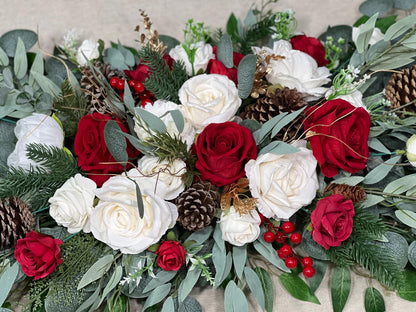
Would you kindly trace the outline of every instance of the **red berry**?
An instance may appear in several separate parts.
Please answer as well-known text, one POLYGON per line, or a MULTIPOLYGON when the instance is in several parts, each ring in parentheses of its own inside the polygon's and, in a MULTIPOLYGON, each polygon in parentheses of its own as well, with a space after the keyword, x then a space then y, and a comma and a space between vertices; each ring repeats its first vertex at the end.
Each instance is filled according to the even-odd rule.
POLYGON ((315 274, 315 270, 312 266, 308 266, 303 269, 303 275, 307 278, 312 278, 315 274))
POLYGON ((295 244, 299 244, 302 240, 302 235, 299 233, 293 233, 290 238, 293 243, 295 244))
POLYGON ((297 264, 298 264, 297 260, 293 257, 289 257, 285 260, 285 264, 289 269, 293 269, 296 268, 297 264))
POLYGON ((282 259, 286 259, 287 255, 283 252, 282 251, 280 248, 277 253, 279 258, 282 259))
POLYGON ((118 90, 123 91, 124 89, 125 84, 125 80, 124 79, 120 79, 117 81, 116 88, 118 90))
POLYGON ((261 221, 260 225, 261 227, 264 223, 266 219, 264 215, 260 213, 259 212, 259 216, 261 221))
POLYGON ((134 90, 138 93, 142 93, 145 89, 145 88, 142 82, 137 81, 134 86, 134 90))
POLYGON ((153 105, 153 101, 152 101, 149 99, 142 99, 141 102, 141 106, 144 107, 147 105, 153 105))
POLYGON ((110 84, 112 88, 116 88, 117 82, 118 84, 119 78, 117 77, 112 77, 110 80, 110 84))
POLYGON ((312 266, 313 264, 313 260, 309 257, 305 257, 302 259, 302 263, 305 267, 309 266, 312 266))
POLYGON ((136 83, 136 81, 132 79, 128 81, 128 84, 130 88, 134 88, 134 87, 136 83))
POLYGON ((292 250, 291 246, 290 246, 286 244, 284 245, 278 250, 281 251, 284 255, 289 256, 292 254, 292 250))
POLYGON ((282 232, 277 232, 276 235, 276 242, 279 243, 284 243, 286 241, 286 237, 284 233, 282 232))
POLYGON ((292 233, 295 229, 295 227, 293 223, 289 221, 286 222, 281 226, 282 230, 286 233, 292 233))
POLYGON ((275 239, 276 238, 274 233, 270 231, 266 231, 268 232, 265 232, 264 236, 264 240, 269 243, 272 243, 275 239))
POLYGON ((124 92, 119 95, 119 96, 122 101, 124 100, 124 92))

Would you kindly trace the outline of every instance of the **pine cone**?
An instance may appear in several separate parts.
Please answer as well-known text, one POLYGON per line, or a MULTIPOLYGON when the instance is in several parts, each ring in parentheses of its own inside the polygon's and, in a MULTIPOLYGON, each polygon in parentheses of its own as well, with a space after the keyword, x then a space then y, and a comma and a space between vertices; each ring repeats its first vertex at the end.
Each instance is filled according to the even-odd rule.
POLYGON ((176 201, 179 216, 178 220, 182 227, 190 231, 197 231, 211 224, 214 217, 215 209, 219 208, 220 194, 217 187, 206 181, 196 181, 186 190, 180 194, 176 201))
POLYGON ((350 199, 355 203, 359 203, 363 201, 365 199, 366 195, 365 191, 362 187, 358 186, 352 186, 345 184, 341 184, 333 183, 328 185, 327 185, 325 189, 324 188, 324 193, 339 194, 344 195, 344 196, 347 200, 350 199))
MULTIPOLYGON (((404 70, 403 73, 394 73, 390 79, 386 87, 385 92, 387 100, 389 100, 391 104, 390 108, 393 109, 397 108, 413 101, 416 99, 416 65, 411 67, 404 70)), ((407 106, 402 109, 403 111, 412 112, 416 112, 416 102, 411 105, 407 106)), ((404 115, 401 116, 404 117, 404 115)))
POLYGON ((36 222, 35 218, 32 213, 29 206, 18 197, 13 197, 0 200, 0 249, 8 248, 13 246, 16 244, 17 240, 25 237, 27 233, 35 229, 36 222))

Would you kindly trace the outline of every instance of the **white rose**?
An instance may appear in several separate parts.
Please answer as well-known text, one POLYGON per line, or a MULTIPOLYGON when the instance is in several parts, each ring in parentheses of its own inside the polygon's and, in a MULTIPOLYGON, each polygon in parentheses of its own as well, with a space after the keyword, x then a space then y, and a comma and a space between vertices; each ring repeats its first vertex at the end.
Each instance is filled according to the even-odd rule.
POLYGON ((182 180, 181 176, 186 173, 186 163, 179 159, 175 159, 171 164, 166 160, 160 162, 158 157, 144 156, 138 161, 137 168, 139 169, 131 169, 128 173, 128 175, 137 181, 141 189, 146 189, 162 198, 162 199, 169 200, 175 199, 184 190, 185 186, 182 180), (144 178, 140 178, 144 175, 144 178))
POLYGON ((67 228, 69 233, 75 233, 82 230, 85 232, 90 232, 90 216, 93 209, 93 205, 95 196, 95 192, 97 187, 94 181, 88 178, 84 177, 80 174, 77 174, 69 179, 58 189, 56 191, 53 197, 49 199, 50 207, 49 212, 52 218, 59 224, 67 228))
MULTIPOLYGON (((375 27, 373 31, 370 39, 369 44, 372 45, 381 40, 384 38, 384 35, 379 28, 375 27)), ((355 45, 357 42, 357 40, 360 33, 361 29, 360 27, 353 27, 352 30, 352 39, 355 45)))
POLYGON ((169 55, 176 61, 182 61, 185 65, 186 70, 189 75, 194 75, 201 70, 205 72, 210 59, 215 59, 215 54, 213 53, 213 49, 211 45, 202 41, 195 44, 191 45, 191 49, 196 49, 193 65, 194 71, 192 71, 192 65, 186 52, 182 45, 178 45, 170 50, 169 55))
POLYGON ((63 131, 59 123, 53 118, 43 114, 33 113, 33 114, 18 121, 14 130, 15 135, 18 140, 12 153, 8 156, 7 163, 8 167, 20 167, 28 171, 31 167, 42 167, 35 162, 31 160, 26 156, 27 151, 26 146, 31 143, 36 143, 63 148, 63 142, 64 138, 63 131))
POLYGON ((185 119, 192 124, 198 134, 210 123, 221 123, 231 120, 234 116, 241 104, 241 100, 238 95, 238 91, 234 83, 230 79, 223 75, 213 74, 203 74, 191 78, 183 84, 179 91, 179 97, 180 101, 183 105, 182 110, 185 119))
POLYGON ((345 95, 341 95, 336 98, 341 99, 342 99, 348 102, 355 107, 361 107, 368 111, 367 107, 364 104, 362 100, 363 95, 362 94, 359 90, 355 90, 355 91, 349 94, 345 95))
POLYGON ((174 226, 178 215, 176 206, 151 193, 145 189, 141 190, 144 209, 144 215, 141 219, 139 213, 137 204, 135 183, 124 176, 114 176, 105 182, 102 187, 96 191, 100 201, 91 214, 91 231, 95 238, 105 243, 115 250, 118 249, 123 253, 130 254, 136 254, 145 250, 153 244, 158 242, 168 229, 174 226))
MULTIPOLYGON (((195 131, 189 122, 185 122, 183 131, 180 134, 172 116, 169 112, 173 110, 182 110, 182 105, 179 105, 173 102, 162 100, 157 100, 151 105, 146 105, 145 110, 155 115, 161 119, 166 126, 168 133, 172 135, 179 135, 186 142, 189 149, 193 142, 195 137, 195 131)), ((143 141, 150 138, 150 134, 141 127, 139 125, 135 118, 135 125, 134 129, 139 139, 143 141)))
POLYGON ((95 59, 99 57, 99 43, 95 41, 88 39, 83 41, 81 45, 78 49, 77 52, 76 59, 79 64, 79 65, 84 66, 87 64, 87 60, 91 60, 95 59))
POLYGON ((406 143, 406 155, 410 163, 413 167, 416 167, 416 134, 410 137, 406 143))
POLYGON ((247 243, 255 241, 258 237, 260 233, 260 226, 261 220, 259 214, 255 210, 245 214, 241 215, 231 206, 228 213, 222 213, 219 221, 222 234, 222 239, 236 246, 242 246, 247 243))
POLYGON ((306 148, 306 141, 298 141, 294 146, 298 147, 301 151, 291 154, 287 154, 279 155, 268 153, 261 155, 255 160, 251 160, 245 165, 246 174, 249 180, 250 190, 253 197, 258 199, 257 207, 262 214, 269 218, 280 218, 287 219, 303 206, 310 204, 315 197, 317 189, 319 188, 316 170, 317 162, 311 151, 306 148))
POLYGON ((273 84, 279 84, 285 87, 296 88, 298 92, 301 92, 306 100, 309 101, 318 99, 324 95, 328 88, 322 87, 322 86, 331 81, 328 77, 330 73, 327 67, 319 67, 314 59, 309 55, 301 51, 292 49, 291 44, 285 40, 274 41, 273 49, 265 47, 261 48, 255 47, 253 49, 254 53, 264 58, 264 53, 267 55, 271 55, 284 56, 284 58, 270 61, 269 66, 271 68, 271 72, 266 75, 266 79, 273 84))

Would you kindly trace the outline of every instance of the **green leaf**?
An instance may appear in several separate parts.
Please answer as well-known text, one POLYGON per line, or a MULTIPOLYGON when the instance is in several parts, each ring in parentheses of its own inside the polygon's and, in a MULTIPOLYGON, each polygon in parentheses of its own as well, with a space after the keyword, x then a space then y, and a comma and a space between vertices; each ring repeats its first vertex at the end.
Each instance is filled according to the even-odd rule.
POLYGON ((270 153, 280 155, 288 154, 292 154, 301 151, 296 147, 282 141, 272 141, 272 142, 263 148, 262 148, 258 154, 259 155, 270 153))
POLYGON ((238 40, 239 36, 238 31, 238 22, 234 14, 232 13, 229 18, 226 26, 227 32, 231 37, 234 40, 238 40))
POLYGON ((351 287, 351 277, 350 272, 348 267, 340 267, 336 267, 331 280, 331 294, 333 310, 335 312, 341 312, 345 305, 349 295, 351 287))
MULTIPOLYGON (((91 296, 81 304, 75 312, 80 312, 84 311, 90 307, 94 305, 94 304, 99 298, 100 287, 97 287, 97 288, 91 296)), ((54 312, 52 311, 45 311, 48 312, 54 312)))
POLYGON ((154 149, 151 147, 149 147, 142 144, 140 140, 132 135, 123 132, 123 134, 136 149, 143 153, 144 152, 148 151, 152 151, 154 149))
POLYGON ((164 284, 168 282, 175 277, 178 271, 168 271, 162 270, 156 274, 156 278, 153 278, 146 286, 143 291, 143 293, 145 293, 151 291, 157 287, 164 284))
POLYGON ((367 208, 375 205, 383 201, 384 201, 385 198, 382 196, 370 194, 366 194, 366 198, 365 199, 360 205, 362 205, 363 208, 367 208))
POLYGON ((385 242, 375 241, 371 243, 377 246, 383 248, 383 253, 389 256, 393 259, 395 263, 400 269, 404 269, 408 261, 408 244, 405 238, 401 235, 397 233, 393 232, 385 232, 385 236, 389 242, 385 242))
POLYGON ((175 312, 175 308, 174 303, 172 296, 169 296, 165 301, 162 308, 161 312, 175 312))
POLYGON ((315 274, 312 278, 308 278, 307 281, 308 281, 311 292, 311 293, 315 293, 316 289, 317 290, 321 283, 325 275, 328 266, 327 261, 323 261, 315 259, 313 259, 313 266, 315 270, 315 274))
POLYGON ((124 103, 128 109, 131 113, 134 113, 135 109, 135 102, 130 90, 127 79, 126 81, 125 79, 124 94, 123 99, 124 103))
POLYGON ((135 65, 135 61, 133 53, 129 50, 124 47, 119 41, 117 47, 118 49, 122 54, 124 58, 124 61, 127 66, 132 67, 135 65))
POLYGON ((34 46, 37 41, 37 34, 30 30, 20 29, 12 30, 4 34, 0 38, 0 47, 6 52, 9 57, 14 57, 16 49, 18 38, 21 38, 24 44, 26 52, 30 50, 34 46))
POLYGON ((233 246, 233 255, 232 253, 233 259, 234 267, 238 277, 241 279, 246 262, 247 258, 247 247, 248 246, 245 245, 241 246, 233 246))
POLYGON ((170 50, 178 45, 180 45, 180 41, 173 37, 166 35, 159 35, 159 40, 163 42, 167 47, 167 52, 171 51, 170 50))
POLYGON ((359 53, 363 53, 367 50, 375 25, 378 15, 378 13, 375 13, 368 21, 359 27, 360 28, 360 32, 357 38, 356 43, 357 50, 359 53))
POLYGON ((360 5, 359 9, 362 14, 369 16, 371 16, 377 13, 381 16, 388 12, 393 6, 394 3, 393 0, 368 0, 366 1, 360 5))
POLYGON ((22 79, 26 74, 28 66, 28 63, 25 49, 23 41, 19 38, 18 38, 15 55, 14 60, 14 72, 16 76, 17 79, 22 79))
POLYGON ((311 257, 321 260, 329 260, 329 258, 325 249, 320 245, 314 241, 312 237, 311 232, 306 229, 305 229, 302 235, 302 237, 301 248, 311 257))
POLYGON ((413 270, 408 270, 404 271, 404 281, 399 287, 397 294, 402 298, 406 300, 416 302, 416 272, 413 270))
POLYGON ((244 24, 247 26, 252 26, 256 24, 257 24, 257 20, 256 16, 253 11, 252 9, 249 9, 247 14, 244 20, 244 24))
POLYGON ((138 208, 140 218, 143 218, 144 214, 144 206, 141 192, 140 188, 138 184, 135 180, 133 180, 135 184, 136 193, 136 197, 138 208))
POLYGON ((411 49, 416 49, 416 34, 413 35, 403 41, 402 40, 402 44, 406 47, 410 48, 411 49))
POLYGON ((394 7, 398 9, 406 10, 410 10, 415 5, 416 1, 416 0, 394 0, 394 7))
POLYGON ((363 181, 364 179, 364 177, 358 176, 351 176, 347 177, 344 177, 338 178, 331 182, 341 184, 347 184, 351 186, 353 186, 357 185, 363 181))
POLYGON ((416 267, 416 240, 409 245, 408 252, 408 259, 411 264, 415 269, 416 267))
POLYGON ((305 110, 306 106, 285 116, 280 120, 279 121, 273 128, 271 135, 272 138, 278 134, 281 130, 284 127, 294 120, 305 110))
POLYGON ((279 122, 282 119, 289 113, 285 112, 278 115, 269 120, 265 123, 262 126, 262 127, 253 133, 253 136, 257 144, 257 145, 261 143, 272 130, 279 122))
POLYGON ((84 275, 78 284, 77 289, 78 290, 79 290, 93 282, 98 279, 99 279, 109 270, 114 259, 113 255, 109 254, 104 256, 95 262, 88 270, 84 275))
POLYGON ((227 285, 225 289, 224 298, 224 302, 225 312, 243 312, 247 311, 248 312, 248 304, 245 296, 243 292, 240 288, 238 288, 234 281, 230 281, 227 285))
POLYGON ((123 132, 120 128, 117 122, 113 120, 109 120, 106 124, 104 130, 104 135, 105 143, 109 151, 116 161, 125 167, 128 160, 127 145, 126 138, 125 140, 123 132))
POLYGON ((112 69, 124 70, 128 70, 130 68, 125 64, 125 59, 122 53, 117 49, 113 48, 109 48, 107 49, 106 49, 104 54, 103 59, 105 63, 110 63, 112 69))
POLYGON ((200 304, 195 298, 191 297, 188 296, 183 302, 179 304, 179 307, 178 312, 202 312, 202 308, 200 304))
POLYGON ((214 245, 212 249, 212 258, 215 269, 216 270, 215 283, 213 287, 214 289, 218 287, 221 283, 223 274, 225 270, 226 264, 226 253, 225 244, 223 240, 222 241, 222 236, 219 224, 217 224, 215 228, 214 234, 213 237, 215 241, 214 245))
POLYGON ((200 245, 204 243, 210 236, 212 232, 213 229, 212 226, 207 226, 209 227, 206 227, 201 230, 194 232, 186 239, 184 243, 188 242, 189 241, 195 241, 196 244, 200 245))
POLYGON ((0 307, 4 303, 9 293, 12 288, 18 274, 19 270, 20 264, 16 261, 13 265, 9 267, 1 274, 0 279, 0 307))
POLYGON ((262 287, 264 295, 265 303, 265 308, 267 312, 272 312, 274 311, 273 307, 274 301, 274 286, 270 276, 268 272, 264 269, 260 267, 256 267, 255 270, 261 282, 262 287))
POLYGON ((312 294, 307 284, 298 276, 291 273, 284 273, 279 277, 282 284, 285 288, 293 297, 297 299, 314 303, 321 304, 316 296, 312 294))
POLYGON ((370 138, 368 142, 368 146, 373 149, 379 152, 384 153, 390 154, 390 150, 385 147, 381 142, 379 139, 375 138, 370 138))
POLYGON ((153 114, 141 108, 137 107, 136 107, 135 111, 138 116, 148 125, 151 130, 157 131, 160 133, 166 133, 167 131, 166 125, 163 122, 160 118, 153 114))
POLYGON ((416 186, 416 174, 410 174, 398 179, 391 182, 386 186, 383 192, 388 193, 399 194, 403 193, 416 186))
POLYGON ((0 65, 5 67, 9 65, 9 59, 5 51, 1 48, 0 49, 0 65))
POLYGON ((401 158, 401 156, 396 156, 389 159, 383 163, 379 165, 370 171, 365 177, 363 181, 364 184, 374 184, 379 182, 385 178, 388 174, 394 167, 393 165, 397 163, 401 158))
POLYGON ((182 114, 179 110, 171 110, 173 111, 169 111, 175 123, 177 130, 178 128, 179 133, 183 133, 182 132, 184 128, 184 124, 185 124, 183 115, 182 114))
POLYGON ((377 20, 375 26, 380 29, 382 33, 385 33, 389 27, 395 23, 397 16, 395 15, 391 15, 393 16, 390 16, 380 19, 377 20))
POLYGON ((253 54, 248 54, 243 58, 239 64, 238 69, 237 75, 238 81, 238 93, 240 98, 245 99, 250 95, 254 80, 255 71, 256 67, 257 56, 253 54))
POLYGON ((143 311, 145 312, 146 309, 162 301, 169 293, 171 288, 171 284, 167 283, 158 287, 152 291, 146 300, 143 307, 143 311))
POLYGON ((240 125, 245 127, 249 129, 252 133, 256 131, 261 128, 261 124, 256 120, 250 119, 244 119, 240 124, 240 125))
POLYGON ((105 298, 119 283, 122 277, 123 273, 123 269, 121 265, 117 265, 117 266, 112 275, 110 279, 106 285, 102 293, 101 298, 101 303, 105 298))
POLYGON ((34 81, 39 85, 43 92, 47 93, 53 96, 53 97, 57 97, 61 92, 61 89, 54 83, 49 79, 42 74, 39 73, 34 71, 34 72, 29 73, 33 76, 34 81))
POLYGON ((30 69, 29 78, 29 83, 32 87, 34 82, 35 81, 33 75, 30 73, 35 72, 36 72, 42 75, 44 74, 44 65, 43 56, 41 51, 38 51, 30 69))
POLYGON ((231 37, 226 32, 221 38, 219 44, 218 42, 217 56, 219 61, 223 63, 226 68, 230 68, 234 67, 233 58, 233 47, 231 37))
POLYGON ((366 289, 365 296, 365 308, 366 312, 384 312, 385 310, 385 305, 383 297, 379 291, 373 287, 369 287, 366 289))
POLYGON ((398 37, 403 34, 412 27, 416 22, 416 15, 411 15, 402 19, 401 19, 389 27, 389 28, 386 32, 384 39, 386 41, 392 40, 398 37))
POLYGON ((254 270, 249 267, 245 267, 244 270, 244 274, 248 285, 250 289, 263 311, 265 310, 265 296, 263 290, 262 283, 259 276, 258 276, 254 270))
POLYGON ((412 211, 408 210, 396 210, 395 212, 395 216, 404 224, 408 226, 416 229, 416 213, 412 211))
POLYGON ((185 278, 182 282, 179 287, 178 294, 178 298, 179 302, 183 302, 185 299, 189 294, 194 287, 200 276, 202 271, 201 269, 195 269, 191 270, 188 270, 187 274, 185 278))
POLYGON ((256 241, 253 242, 253 247, 264 257, 271 263, 281 270, 285 272, 290 272, 290 270, 285 265, 283 260, 278 257, 277 254, 276 250, 273 248, 272 244, 265 242, 263 237, 264 233, 264 229, 262 229, 262 231, 259 237, 256 241))

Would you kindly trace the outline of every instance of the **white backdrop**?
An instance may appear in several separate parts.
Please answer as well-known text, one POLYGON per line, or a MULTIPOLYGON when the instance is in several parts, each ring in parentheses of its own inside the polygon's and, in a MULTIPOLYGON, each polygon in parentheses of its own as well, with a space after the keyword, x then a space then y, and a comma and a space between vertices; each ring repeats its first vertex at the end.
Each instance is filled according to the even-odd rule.
MULTIPOLYGON (((243 20, 248 9, 254 3, 258 6, 262 1, 239 0, 97 0, 0 0, 1 13, 0 26, 0 34, 12 29, 23 28, 38 31, 40 46, 43 50, 51 52, 55 43, 61 43, 64 35, 72 28, 83 29, 83 39, 103 39, 106 43, 119 40, 124 44, 135 48, 137 33, 133 31, 136 25, 141 23, 139 9, 143 9, 148 14, 159 33, 173 36, 180 40, 184 37, 182 31, 187 20, 192 17, 196 21, 202 21, 213 29, 224 26, 231 12, 243 20)), ((317 36, 326 30, 328 25, 346 24, 351 25, 361 16, 357 8, 364 0, 280 0, 272 6, 278 12, 290 7, 295 11, 298 22, 298 31, 311 36, 317 36)), ((315 312, 332 311, 330 292, 329 272, 316 293, 322 305, 307 303, 292 298, 282 287, 276 277, 273 278, 275 282, 275 311, 302 311, 315 312)), ((352 290, 344 311, 349 312, 364 311, 364 292, 371 282, 365 278, 353 275, 352 290)), ((204 311, 209 312, 223 311, 223 290, 195 289, 192 294, 202 303, 204 311)), ((416 311, 416 304, 401 299, 394 294, 383 289, 376 281, 372 284, 382 292, 386 301, 386 311, 416 311)), ((250 296, 250 311, 260 310, 254 299, 250 296)))

